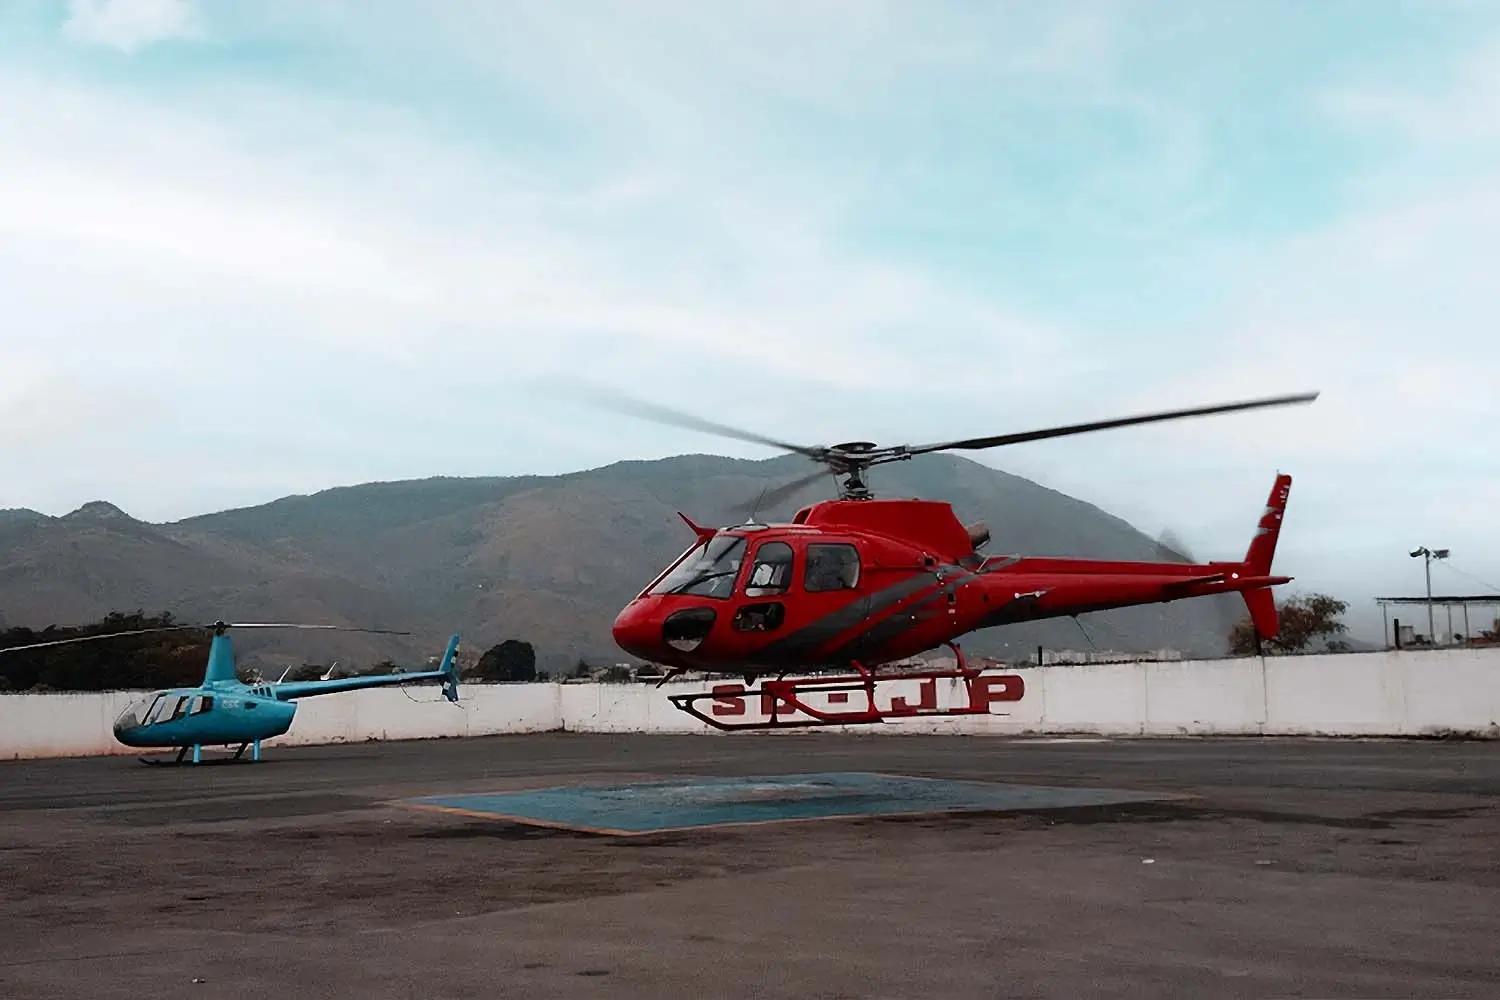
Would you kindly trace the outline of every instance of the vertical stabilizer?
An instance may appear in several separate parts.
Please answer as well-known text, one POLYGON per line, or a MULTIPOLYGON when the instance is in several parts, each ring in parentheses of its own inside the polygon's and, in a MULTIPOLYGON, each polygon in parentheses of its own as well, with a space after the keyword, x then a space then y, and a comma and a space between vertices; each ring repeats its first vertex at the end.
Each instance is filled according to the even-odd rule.
POLYGON ((1264 576, 1269 574, 1286 507, 1292 480, 1291 475, 1279 474, 1276 479, 1254 535, 1251 541, 1244 560, 1245 574, 1251 576, 1264 576))
POLYGON ((1269 640, 1275 638, 1279 631, 1279 618, 1272 591, 1266 587, 1241 592, 1249 612, 1254 630, 1260 640, 1269 640))
POLYGON ((213 636, 203 682, 204 686, 225 682, 234 682, 236 678, 236 664, 235 655, 231 639, 227 634, 219 633, 213 636))
MULTIPOLYGON (((1269 577, 1293 478, 1289 475, 1278 474, 1244 559, 1243 574, 1250 577, 1269 577)), ((1241 591, 1249 613, 1255 633, 1260 640, 1273 639, 1279 633, 1279 617, 1272 592, 1267 586, 1241 591)), ((1284 577, 1274 582, 1286 582, 1284 577)))

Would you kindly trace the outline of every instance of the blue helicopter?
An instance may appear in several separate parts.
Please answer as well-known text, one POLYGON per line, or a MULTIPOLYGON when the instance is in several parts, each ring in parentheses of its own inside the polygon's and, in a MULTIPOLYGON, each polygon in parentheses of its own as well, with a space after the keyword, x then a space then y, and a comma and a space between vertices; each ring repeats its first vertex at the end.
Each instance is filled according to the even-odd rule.
MULTIPOLYGON (((400 635, 411 634, 392 630, 278 623, 229 623, 218 621, 208 625, 176 625, 73 638, 0 649, 3 653, 128 636, 194 629, 210 629, 213 633, 204 679, 198 687, 160 690, 130 705, 113 724, 114 737, 123 745, 140 748, 178 748, 174 763, 181 764, 190 751, 192 763, 200 763, 202 746, 238 746, 233 759, 237 760, 251 747, 253 760, 261 760, 261 741, 288 732, 296 711, 295 698, 426 681, 440 681, 443 698, 455 703, 458 699, 458 670, 455 659, 460 637, 457 633, 450 638, 437 669, 319 680, 246 684, 237 678, 234 648, 227 629, 266 628, 361 632, 400 635)), ((143 763, 153 764, 161 762, 141 757, 143 763)))

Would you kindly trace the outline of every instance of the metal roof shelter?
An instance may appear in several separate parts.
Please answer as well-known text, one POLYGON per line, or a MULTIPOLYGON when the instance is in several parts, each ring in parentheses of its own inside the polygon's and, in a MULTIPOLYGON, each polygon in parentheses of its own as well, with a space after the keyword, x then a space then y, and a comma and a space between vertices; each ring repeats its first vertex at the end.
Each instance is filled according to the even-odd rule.
MULTIPOLYGON (((1482 594, 1477 595, 1434 595, 1430 598, 1424 596, 1408 597, 1377 597, 1376 601, 1381 607, 1385 624, 1383 633, 1388 645, 1397 645, 1392 640, 1389 619, 1389 608, 1393 605, 1430 605, 1434 608, 1443 607, 1447 609, 1449 642, 1453 643, 1455 634, 1452 619, 1453 607, 1461 607, 1463 615, 1463 635, 1467 641, 1474 638, 1470 628, 1469 607, 1494 608, 1497 613, 1495 621, 1500 623, 1500 594, 1482 594)), ((1428 643, 1435 643, 1435 636, 1428 636, 1428 643)))

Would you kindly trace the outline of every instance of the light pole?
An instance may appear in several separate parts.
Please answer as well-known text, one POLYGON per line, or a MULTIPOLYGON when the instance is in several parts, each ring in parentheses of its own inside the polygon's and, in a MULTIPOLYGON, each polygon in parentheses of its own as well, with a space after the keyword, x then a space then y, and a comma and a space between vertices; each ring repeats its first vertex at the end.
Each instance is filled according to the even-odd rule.
POLYGON ((1428 635, 1430 644, 1436 646, 1430 571, 1430 564, 1433 559, 1446 559, 1449 555, 1449 549, 1430 549, 1424 546, 1410 552, 1411 557, 1423 557, 1426 582, 1426 593, 1429 622, 1429 631, 1428 635))

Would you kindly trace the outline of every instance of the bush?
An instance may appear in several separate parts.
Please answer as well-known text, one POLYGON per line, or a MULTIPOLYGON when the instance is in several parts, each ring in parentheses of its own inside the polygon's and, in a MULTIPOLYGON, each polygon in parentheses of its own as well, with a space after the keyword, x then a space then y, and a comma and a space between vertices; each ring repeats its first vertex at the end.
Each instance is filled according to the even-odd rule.
MULTIPOLYGON (((1322 648, 1332 651, 1345 651, 1348 645, 1334 637, 1347 633, 1347 627, 1337 618, 1347 610, 1348 604, 1325 594, 1295 595, 1278 605, 1279 634, 1260 643, 1266 653, 1281 654, 1305 652, 1318 640, 1323 640, 1322 648)), ((1248 615, 1232 628, 1229 638, 1231 654, 1254 655, 1259 651, 1252 622, 1248 615)))
POLYGON ((530 643, 513 639, 508 639, 486 651, 480 659, 474 670, 475 676, 481 680, 505 682, 529 682, 537 679, 535 650, 530 643))

